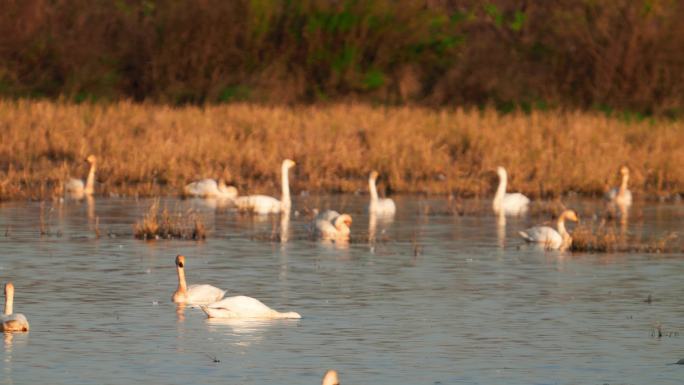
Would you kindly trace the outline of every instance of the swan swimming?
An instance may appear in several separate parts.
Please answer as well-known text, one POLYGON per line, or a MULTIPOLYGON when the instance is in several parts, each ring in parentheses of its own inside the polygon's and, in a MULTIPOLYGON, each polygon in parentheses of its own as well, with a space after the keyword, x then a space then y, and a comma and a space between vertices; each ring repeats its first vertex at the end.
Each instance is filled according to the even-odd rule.
POLYGON ((629 175, 629 169, 625 166, 621 166, 620 173, 622 177, 621 185, 610 190, 606 195, 606 199, 612 203, 623 207, 627 207, 632 205, 632 192, 628 189, 629 175))
POLYGON ((85 196, 91 196, 94 192, 95 174, 97 159, 94 155, 90 154, 86 159, 90 166, 89 172, 85 184, 82 180, 74 178, 70 178, 65 185, 65 192, 68 197, 75 199, 81 199, 85 196))
POLYGON ((232 200, 238 197, 238 190, 233 186, 227 186, 223 180, 216 181, 216 180, 208 178, 190 183, 185 186, 184 187, 183 191, 185 195, 194 197, 209 198, 228 199, 232 200))
POLYGON ((493 202, 493 209, 495 213, 499 214, 503 213, 505 215, 517 215, 524 214, 529 208, 530 199, 521 193, 506 193, 507 183, 507 172, 503 167, 499 166, 497 169, 497 173, 499 177, 499 183, 493 202))
POLYGON ((396 211, 396 206, 393 200, 389 198, 379 199, 376 186, 376 182, 378 175, 378 171, 372 171, 368 179, 370 195, 370 201, 368 209, 370 214, 372 213, 378 216, 393 216, 396 211))
POLYGON ((178 278, 178 288, 174 293, 171 300, 175 303, 192 304, 208 304, 219 300, 224 297, 226 291, 213 286, 205 284, 187 286, 186 282, 184 269, 185 265, 185 257, 182 255, 178 255, 175 260, 178 278))
POLYGON ((330 369, 324 374, 322 381, 322 385, 340 385, 340 383, 338 373, 336 370, 330 369))
POLYGON ((290 168, 294 167, 296 163, 288 158, 282 162, 281 169, 282 195, 280 200, 269 196, 261 195, 252 195, 239 197, 234 201, 239 211, 249 211, 258 214, 275 214, 286 211, 289 211, 291 207, 291 199, 290 195, 288 171, 290 168))
POLYGON ((317 215, 314 221, 314 228, 316 236, 326 240, 349 240, 350 236, 350 227, 352 223, 352 217, 348 214, 341 214, 333 210, 327 210, 317 215))
POLYGON ((557 230, 547 226, 536 226, 519 232, 520 236, 528 242, 542 244, 546 249, 557 250, 564 250, 572 244, 572 238, 565 228, 565 220, 579 221, 577 214, 572 210, 565 210, 559 217, 557 221, 557 230))
POLYGON ((13 314, 13 307, 14 287, 12 283, 8 282, 5 286, 5 305, 4 314, 0 316, 0 331, 9 332, 25 332, 29 331, 29 324, 27 319, 22 313, 18 313, 13 314))
POLYGON ((298 319, 302 316, 295 312, 279 312, 270 308, 257 299, 246 296, 232 296, 207 305, 200 305, 200 308, 211 318, 244 319, 248 318, 255 319, 298 319))

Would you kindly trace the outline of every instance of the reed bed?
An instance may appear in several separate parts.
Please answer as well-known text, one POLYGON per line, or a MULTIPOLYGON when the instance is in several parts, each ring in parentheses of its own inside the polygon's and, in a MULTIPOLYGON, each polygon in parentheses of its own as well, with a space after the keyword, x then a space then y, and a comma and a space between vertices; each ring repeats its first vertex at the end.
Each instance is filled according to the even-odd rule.
POLYGON ((631 190, 639 197, 668 197, 682 192, 684 185, 684 122, 666 120, 623 121, 597 113, 562 111, 500 114, 493 110, 437 109, 340 104, 317 106, 270 106, 243 104, 172 108, 167 106, 122 102, 110 104, 79 104, 45 101, 0 101, 0 199, 43 199, 62 196, 62 185, 68 176, 84 178, 88 170, 84 158, 91 153, 98 157, 96 195, 154 196, 180 194, 183 184, 204 177, 221 178, 237 186, 240 192, 279 194, 279 162, 290 157, 298 163, 291 173, 291 187, 296 192, 346 192, 367 191, 367 173, 376 168, 381 174, 379 189, 388 193, 452 194, 458 197, 491 196, 496 184, 495 166, 502 165, 509 169, 509 188, 536 198, 553 198, 569 192, 597 196, 618 183, 617 169, 625 163, 632 169, 631 190))
POLYGON ((660 237, 645 240, 632 237, 626 233, 626 228, 618 228, 616 223, 610 223, 602 221, 596 225, 580 225, 576 227, 572 234, 572 244, 569 251, 578 252, 607 253, 622 252, 657 253, 669 253, 682 251, 681 245, 675 242, 680 239, 676 233, 669 233, 660 237))
POLYGON ((154 201, 142 219, 135 224, 134 229, 134 238, 146 240, 169 239, 196 240, 202 240, 206 238, 206 228, 200 216, 191 211, 187 212, 178 212, 170 213, 166 207, 160 209, 159 201, 154 201))

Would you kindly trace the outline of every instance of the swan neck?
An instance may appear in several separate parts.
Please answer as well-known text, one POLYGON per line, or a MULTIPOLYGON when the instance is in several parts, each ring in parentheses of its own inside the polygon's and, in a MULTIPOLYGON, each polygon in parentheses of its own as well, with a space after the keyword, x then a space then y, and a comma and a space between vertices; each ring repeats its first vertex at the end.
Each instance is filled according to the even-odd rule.
POLYGON ((93 194, 94 190, 95 177, 96 163, 94 162, 92 163, 91 163, 89 171, 86 182, 85 190, 84 192, 88 195, 89 195, 93 194))
POLYGON ((369 189, 371 201, 373 203, 378 201, 378 196, 375 179, 371 178, 369 178, 369 189))
POLYGON ((281 204, 284 209, 288 209, 291 205, 291 201, 289 185, 288 167, 283 166, 281 171, 282 191, 281 204))
POLYGON ((622 181, 619 189, 619 193, 622 195, 623 194, 627 191, 628 187, 629 176, 628 174, 624 174, 622 177, 622 181))
POLYGON ((507 184, 507 179, 506 175, 501 175, 500 173, 499 178, 499 183, 495 196, 494 200, 496 205, 503 200, 503 198, 506 192, 507 184))
POLYGON ((569 236, 565 226, 565 216, 561 215, 558 220, 557 224, 557 228, 559 233, 563 238, 564 239, 569 236))
POLYGON ((183 293, 187 291, 187 286, 185 277, 184 268, 178 267, 177 266, 178 282, 178 292, 182 292, 183 293))
POLYGON ((5 303, 4 314, 7 315, 11 315, 13 312, 13 292, 10 292, 6 293, 5 303))

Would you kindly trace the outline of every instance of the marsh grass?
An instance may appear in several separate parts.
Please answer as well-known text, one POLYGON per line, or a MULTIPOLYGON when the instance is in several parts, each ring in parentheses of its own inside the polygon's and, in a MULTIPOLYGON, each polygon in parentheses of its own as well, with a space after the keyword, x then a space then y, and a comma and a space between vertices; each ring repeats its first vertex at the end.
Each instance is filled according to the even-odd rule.
POLYGON ((172 213, 165 207, 160 210, 159 201, 155 200, 144 215, 144 217, 134 225, 134 238, 146 240, 169 239, 196 240, 202 240, 206 238, 206 228, 200 216, 193 211, 181 212, 177 210, 172 213))
POLYGON ((681 252, 681 245, 677 244, 678 236, 676 233, 669 233, 659 237, 645 240, 632 237, 627 233, 625 227, 619 227, 616 222, 608 222, 604 220, 593 226, 584 224, 577 226, 572 233, 572 244, 569 251, 578 252, 605 253, 624 252, 657 253, 664 253, 681 252))
POLYGON ((263 193, 279 196, 280 164, 284 158, 293 158, 298 164, 290 173, 292 192, 366 192, 368 172, 376 168, 383 176, 378 189, 387 193, 452 194, 457 197, 484 197, 493 194, 497 181, 493 170, 499 165, 507 166, 511 191, 520 191, 535 199, 559 197, 568 191, 596 197, 619 182, 617 171, 624 163, 632 169, 631 189, 637 198, 671 196, 684 190, 684 129, 684 121, 623 121, 600 114, 561 111, 499 114, 494 110, 430 109, 415 107, 377 107, 349 104, 279 107, 244 104, 181 108, 124 102, 103 105, 21 100, 0 102, 0 200, 58 198, 67 177, 84 178, 87 172, 86 156, 92 153, 99 157, 95 194, 146 196, 177 195, 186 183, 204 177, 221 178, 238 187, 240 193, 263 193))

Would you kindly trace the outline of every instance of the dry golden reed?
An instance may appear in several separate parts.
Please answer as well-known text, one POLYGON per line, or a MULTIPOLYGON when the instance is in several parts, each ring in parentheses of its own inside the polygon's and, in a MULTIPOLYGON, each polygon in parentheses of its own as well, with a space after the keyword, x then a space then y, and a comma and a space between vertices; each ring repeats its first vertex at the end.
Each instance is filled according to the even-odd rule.
POLYGON ((202 240, 206 238, 206 229, 202 220, 196 213, 190 212, 184 213, 180 212, 170 213, 166 207, 160 210, 159 200, 155 200, 151 205, 143 219, 137 222, 134 227, 134 236, 139 239, 149 240, 162 239, 173 239, 202 240))
POLYGON ((684 184, 684 123, 680 121, 623 121, 595 113, 552 111, 501 115, 492 110, 432 109, 413 107, 379 107, 349 104, 314 106, 279 107, 244 104, 181 108, 124 102, 103 105, 20 100, 0 102, 0 199, 41 199, 61 195, 61 187, 68 176, 84 178, 88 170, 84 158, 91 153, 98 157, 96 194, 151 196, 180 193, 183 185, 199 178, 223 178, 242 192, 278 194, 280 162, 291 157, 298 165, 290 172, 293 191, 338 192, 366 191, 368 173, 375 168, 381 172, 380 188, 390 192, 452 194, 464 197, 490 195, 496 185, 495 167, 503 164, 509 171, 509 188, 537 197, 555 197, 570 191, 586 194, 599 194, 618 182, 617 170, 625 163, 632 169, 631 190, 639 197, 680 193, 684 184))

